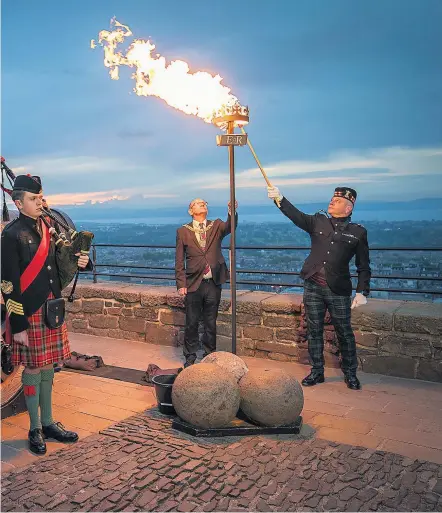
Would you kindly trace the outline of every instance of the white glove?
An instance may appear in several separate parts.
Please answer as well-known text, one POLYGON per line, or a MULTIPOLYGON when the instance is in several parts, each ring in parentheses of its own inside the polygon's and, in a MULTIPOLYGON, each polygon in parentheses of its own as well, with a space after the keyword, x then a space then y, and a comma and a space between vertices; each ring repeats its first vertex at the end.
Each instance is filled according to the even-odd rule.
POLYGON ((351 308, 352 309, 356 308, 365 304, 367 304, 367 298, 361 293, 356 293, 355 298, 354 298, 352 303, 351 308))
POLYGON ((268 193, 268 197, 273 200, 277 200, 280 201, 284 198, 277 187, 267 187, 268 193))

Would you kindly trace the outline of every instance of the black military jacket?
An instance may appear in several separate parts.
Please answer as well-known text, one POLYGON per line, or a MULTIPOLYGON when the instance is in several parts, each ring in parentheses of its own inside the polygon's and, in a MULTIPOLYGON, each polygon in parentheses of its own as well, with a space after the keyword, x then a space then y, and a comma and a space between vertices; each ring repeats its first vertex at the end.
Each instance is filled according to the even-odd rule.
POLYGON ((49 251, 45 263, 35 279, 22 294, 20 286, 20 277, 35 255, 41 241, 41 236, 37 229, 37 221, 20 213, 18 218, 13 221, 4 228, 1 238, 1 288, 7 311, 9 313, 12 333, 18 333, 29 328, 27 317, 36 312, 45 302, 51 291, 56 298, 61 297, 61 287, 55 255, 56 250, 54 240, 50 240, 49 251))
POLYGON ((368 296, 370 288, 370 280, 371 274, 367 233, 366 229, 361 225, 351 222, 349 218, 343 219, 331 218, 321 213, 310 215, 303 213, 290 203, 287 199, 283 198, 280 204, 280 209, 296 226, 309 233, 311 240, 311 252, 304 264, 300 274, 303 279, 308 279, 323 267, 325 271, 326 281, 331 290, 336 294, 348 296, 352 294, 352 286, 349 267, 350 260, 356 255, 356 265, 358 276, 358 282, 356 291, 368 296))

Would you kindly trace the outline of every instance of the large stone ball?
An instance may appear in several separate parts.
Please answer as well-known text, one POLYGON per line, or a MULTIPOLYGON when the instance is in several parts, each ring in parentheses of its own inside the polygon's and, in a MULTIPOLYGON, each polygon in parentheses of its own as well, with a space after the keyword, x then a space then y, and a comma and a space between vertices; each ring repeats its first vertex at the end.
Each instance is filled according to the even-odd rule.
POLYGON ((215 364, 219 366, 233 375, 238 382, 248 371, 248 368, 245 362, 241 358, 234 354, 227 352, 223 351, 220 351, 209 354, 200 363, 211 363, 215 364))
POLYGON ((299 417, 304 405, 304 399, 302 387, 294 377, 279 369, 249 369, 248 373, 241 379, 240 383, 241 401, 240 406, 242 411, 252 420, 264 426, 280 426, 292 424, 299 417))
POLYGON ((215 428, 227 426, 235 417, 238 411, 240 402, 240 392, 238 383, 234 376, 216 364, 200 363, 184 369, 177 377, 172 388, 172 403, 178 416, 194 426, 204 428, 215 428))

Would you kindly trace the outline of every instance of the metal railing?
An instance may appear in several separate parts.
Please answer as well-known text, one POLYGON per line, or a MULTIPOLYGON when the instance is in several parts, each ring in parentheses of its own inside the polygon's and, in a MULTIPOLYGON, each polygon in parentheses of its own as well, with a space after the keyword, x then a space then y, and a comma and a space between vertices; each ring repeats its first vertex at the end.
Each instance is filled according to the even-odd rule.
MULTIPOLYGON (((134 278, 142 280, 175 281, 174 267, 155 266, 126 263, 99 263, 97 256, 97 248, 102 247, 127 248, 132 249, 138 248, 151 249, 166 249, 175 250, 175 246, 169 245, 127 244, 117 244, 95 243, 92 248, 92 257, 94 265, 94 270, 86 274, 92 274, 94 283, 102 276, 120 278, 134 278), (100 272, 98 268, 107 268, 116 269, 120 268, 131 269, 141 269, 149 271, 164 271, 171 274, 147 274, 100 272)), ((373 287, 370 291, 377 292, 408 293, 413 294, 442 295, 442 287, 435 289, 424 289, 414 288, 410 289, 387 287, 373 287)), ((389 275, 372 274, 371 279, 396 280, 408 280, 420 282, 442 282, 442 276, 423 276, 389 275)), ((269 276, 300 276, 300 272, 263 269, 251 269, 237 268, 237 274, 269 276)), ((310 251, 310 246, 237 246, 236 251, 258 250, 273 251, 310 251)), ((259 280, 238 279, 236 284, 286 288, 290 287, 303 288, 301 283, 272 282, 259 280)), ((442 252, 442 247, 378 247, 370 247, 370 252, 382 251, 442 252)), ((222 249, 229 250, 228 246, 224 245, 222 249)), ((358 274, 352 274, 351 278, 356 278, 358 274)))

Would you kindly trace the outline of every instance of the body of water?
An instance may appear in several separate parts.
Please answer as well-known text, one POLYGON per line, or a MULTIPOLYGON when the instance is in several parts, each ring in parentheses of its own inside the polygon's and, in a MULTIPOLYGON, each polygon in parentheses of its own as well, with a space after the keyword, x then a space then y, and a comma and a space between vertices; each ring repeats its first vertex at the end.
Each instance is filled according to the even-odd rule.
MULTIPOLYGON (((442 209, 428 210, 421 209, 415 210, 393 210, 385 211, 381 210, 377 211, 367 210, 358 212, 356 208, 352 218, 353 222, 365 223, 363 221, 412 221, 433 220, 442 221, 442 209)), ((106 218, 102 218, 88 219, 76 218, 76 222, 89 223, 129 224, 165 225, 170 224, 179 225, 189 221, 191 217, 184 215, 181 217, 145 217, 112 219, 106 218)), ((240 209, 238 209, 240 222, 248 223, 285 222, 290 222, 284 215, 277 211, 273 214, 246 214, 242 215, 240 209)))

